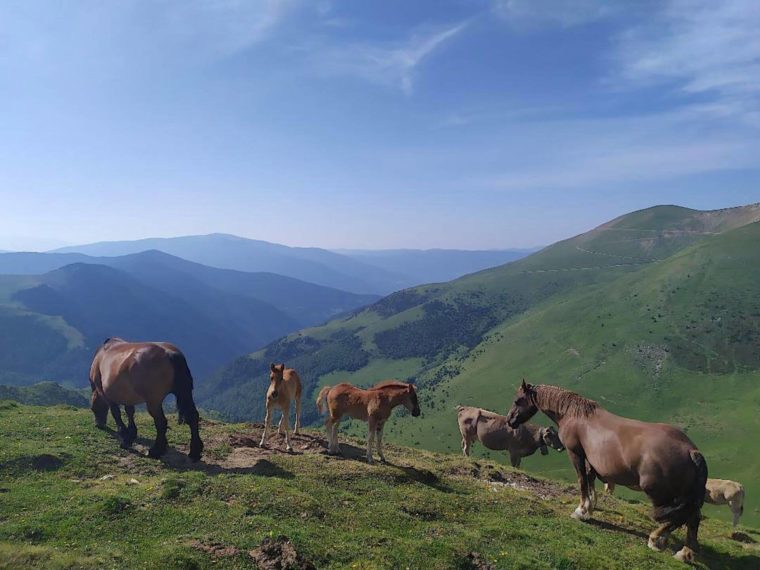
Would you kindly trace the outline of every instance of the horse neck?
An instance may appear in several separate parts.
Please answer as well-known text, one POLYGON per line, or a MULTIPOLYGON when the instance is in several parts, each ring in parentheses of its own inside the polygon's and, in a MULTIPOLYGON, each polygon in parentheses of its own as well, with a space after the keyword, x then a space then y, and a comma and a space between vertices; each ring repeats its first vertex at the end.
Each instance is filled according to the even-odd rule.
POLYGON ((561 410, 555 405, 554 405, 544 397, 544 393, 541 386, 535 386, 535 404, 537 408, 552 420, 555 424, 560 425, 560 423, 564 418, 566 414, 566 410, 561 410))
POLYGON ((407 392, 405 388, 395 387, 389 387, 387 389, 389 393, 389 401, 392 407, 404 404, 404 401, 407 395, 407 392))

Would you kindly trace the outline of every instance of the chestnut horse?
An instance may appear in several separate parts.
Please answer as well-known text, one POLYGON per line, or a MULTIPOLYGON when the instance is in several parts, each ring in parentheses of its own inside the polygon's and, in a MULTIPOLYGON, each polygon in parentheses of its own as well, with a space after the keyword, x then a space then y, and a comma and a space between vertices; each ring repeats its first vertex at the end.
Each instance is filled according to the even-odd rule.
POLYGON ((282 416, 277 429, 281 435, 284 428, 287 451, 292 451, 288 434, 289 426, 289 417, 291 401, 295 400, 295 409, 296 413, 294 435, 298 433, 300 426, 302 385, 298 374, 294 369, 286 368, 284 364, 270 364, 270 384, 267 390, 266 399, 266 412, 264 424, 264 431, 259 446, 264 447, 267 437, 273 407, 279 407, 282 411, 282 416))
POLYGON ((527 384, 523 380, 507 417, 509 426, 515 428, 529 420, 539 409, 558 425, 559 434, 577 474, 581 492, 581 500, 572 517, 584 520, 588 518, 594 507, 594 481, 597 476, 606 483, 618 484, 646 493, 654 506, 654 518, 661 526, 650 534, 648 544, 650 548, 660 551, 665 548, 669 535, 676 529, 685 524, 688 530, 686 544, 676 555, 679 560, 691 561, 698 546, 698 534, 707 478, 707 467, 705 459, 695 446, 681 430, 667 424, 642 422, 617 416, 604 409, 596 402, 559 387, 527 384))
POLYGON ((377 438, 377 451, 382 462, 386 462, 382 447, 383 428, 393 409, 400 405, 405 406, 415 418, 420 415, 420 409, 414 385, 388 379, 368 389, 361 389, 347 383, 342 383, 335 386, 322 388, 317 397, 316 404, 321 415, 323 408, 323 402, 327 402, 328 412, 326 427, 329 443, 328 454, 339 454, 337 431, 341 418, 345 415, 368 422, 367 451, 367 462, 373 464, 372 449, 373 439, 377 438))
POLYGON ((180 423, 187 423, 191 429, 190 460, 198 461, 204 447, 199 435, 199 415, 192 397, 193 380, 184 355, 176 346, 165 342, 128 342, 119 338, 108 338, 96 352, 91 366, 89 378, 92 390, 91 405, 98 428, 105 428, 109 408, 114 418, 122 448, 129 448, 137 437, 137 429, 134 421, 135 405, 146 403, 148 411, 154 420, 158 436, 147 454, 153 458, 158 458, 166 452, 167 442, 166 437, 167 423, 162 404, 167 394, 173 393, 176 398, 180 423), (121 418, 120 405, 124 405, 129 425, 125 426, 121 418))

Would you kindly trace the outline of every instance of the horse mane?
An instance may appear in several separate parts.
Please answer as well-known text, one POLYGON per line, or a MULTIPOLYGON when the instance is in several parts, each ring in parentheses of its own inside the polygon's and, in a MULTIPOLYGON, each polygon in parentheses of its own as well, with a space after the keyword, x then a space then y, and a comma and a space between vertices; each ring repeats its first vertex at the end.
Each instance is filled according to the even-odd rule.
POLYGON ((557 386, 545 385, 537 385, 532 388, 536 396, 535 399, 539 408, 543 409, 547 408, 564 416, 578 417, 585 418, 596 412, 600 407, 596 401, 586 398, 576 393, 557 386))
POLYGON ((385 380, 387 381, 382 381, 369 388, 369 390, 376 390, 388 388, 392 388, 407 389, 409 386, 409 384, 395 380, 385 380))

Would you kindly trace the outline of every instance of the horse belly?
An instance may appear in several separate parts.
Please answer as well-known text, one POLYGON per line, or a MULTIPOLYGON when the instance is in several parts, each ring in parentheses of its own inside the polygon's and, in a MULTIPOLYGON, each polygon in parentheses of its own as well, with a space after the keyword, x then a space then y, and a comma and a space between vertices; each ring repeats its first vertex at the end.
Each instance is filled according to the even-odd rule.
POLYGON ((119 377, 114 381, 107 381, 103 383, 103 392, 107 400, 112 403, 122 405, 137 405, 145 402, 145 398, 138 394, 134 388, 129 378, 119 377))
POLYGON ((509 448, 509 439, 504 434, 499 431, 491 431, 483 429, 477 429, 478 440, 488 449, 501 451, 509 448))

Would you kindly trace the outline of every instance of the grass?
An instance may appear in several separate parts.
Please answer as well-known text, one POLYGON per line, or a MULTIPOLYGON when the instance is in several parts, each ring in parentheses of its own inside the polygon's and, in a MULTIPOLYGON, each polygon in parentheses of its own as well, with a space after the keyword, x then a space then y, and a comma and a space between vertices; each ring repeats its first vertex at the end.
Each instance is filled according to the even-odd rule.
MULTIPOLYGON (((164 461, 152 461, 142 454, 149 441, 143 441, 138 450, 122 451, 111 433, 95 429, 90 412, 63 406, 40 408, 0 402, 0 432, 4 433, 0 456, 0 568, 206 568, 249 568, 248 552, 268 537, 286 535, 300 553, 320 568, 467 568, 472 551, 498 568, 681 568, 667 553, 655 553, 646 548, 644 536, 652 529, 647 506, 604 496, 593 523, 579 523, 568 516, 577 501, 573 490, 551 481, 524 479, 511 469, 486 460, 471 461, 457 456, 392 446, 386 451, 391 465, 367 465, 360 457, 359 442, 343 439, 348 458, 330 458, 320 453, 254 455, 246 465, 233 461, 254 450, 236 448, 230 434, 259 435, 252 426, 204 422, 202 433, 207 443, 205 461, 193 466, 172 447, 164 461), (217 544, 236 549, 232 555, 219 557, 191 546, 217 544), (512 481, 518 488, 493 481, 512 481)), ((744 528, 751 545, 729 539, 730 526, 711 518, 703 525, 700 563, 711 568, 756 568, 760 563, 759 532, 744 528)), ((184 450, 189 434, 171 418, 170 445, 184 450)), ((140 434, 151 438, 154 432, 148 415, 137 413, 140 434)), ((671 547, 671 553, 684 537, 680 531, 671 547)))

